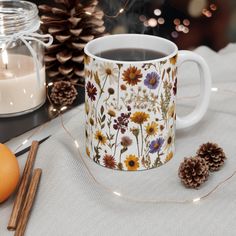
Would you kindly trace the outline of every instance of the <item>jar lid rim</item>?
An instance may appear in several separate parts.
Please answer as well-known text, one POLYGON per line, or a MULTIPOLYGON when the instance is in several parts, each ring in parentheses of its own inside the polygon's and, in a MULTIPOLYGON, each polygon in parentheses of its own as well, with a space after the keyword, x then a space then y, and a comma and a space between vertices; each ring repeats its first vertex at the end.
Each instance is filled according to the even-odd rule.
POLYGON ((27 1, 7 0, 3 0, 5 1, 0 1, 0 34, 1 36, 6 35, 10 35, 16 32, 28 30, 26 31, 30 32, 34 32, 38 30, 40 25, 39 23, 38 10, 36 4, 27 1))

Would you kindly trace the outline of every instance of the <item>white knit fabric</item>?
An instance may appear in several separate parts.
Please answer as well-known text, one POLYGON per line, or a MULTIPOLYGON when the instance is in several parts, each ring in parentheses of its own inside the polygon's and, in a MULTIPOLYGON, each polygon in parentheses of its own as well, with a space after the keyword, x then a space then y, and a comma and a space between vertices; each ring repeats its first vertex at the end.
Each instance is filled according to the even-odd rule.
MULTIPOLYGON (((72 141, 62 128, 58 127, 58 132, 46 142, 40 145, 35 166, 43 169, 42 178, 36 200, 27 227, 26 236, 44 236, 111 235, 152 235, 221 236, 236 235, 236 176, 229 181, 208 198, 197 203, 186 204, 164 203, 155 204, 147 203, 138 203, 124 200, 105 191, 96 184, 92 180, 80 159, 72 141)), ((236 69, 235 65, 236 57, 236 44, 231 44, 217 54, 206 47, 200 47, 195 51, 205 58, 210 68, 213 79, 213 86, 218 88, 219 92, 212 92, 210 108, 203 120, 198 125, 177 132, 176 149, 176 154, 172 160, 162 167, 152 170, 136 172, 128 172, 112 171, 93 163, 86 157, 84 145, 84 119, 83 106, 76 108, 78 112, 66 125, 79 142, 84 158, 99 181, 113 190, 137 199, 172 199, 179 200, 196 198, 205 194, 219 182, 231 174, 236 168, 235 142, 236 136, 236 69), (186 189, 181 185, 177 175, 178 167, 184 157, 194 155, 200 144, 208 141, 216 142, 223 147, 228 158, 224 167, 218 172, 211 174, 208 181, 198 190, 186 189), (235 90, 235 94, 230 91, 235 90)), ((198 94, 198 74, 195 66, 188 63, 180 69, 178 98, 178 114, 185 114, 191 110, 198 98, 186 98, 198 94)), ((11 212, 13 198, 0 205, 0 236, 14 235, 6 229, 11 212)), ((26 158, 26 154, 18 158, 22 171, 26 158)))

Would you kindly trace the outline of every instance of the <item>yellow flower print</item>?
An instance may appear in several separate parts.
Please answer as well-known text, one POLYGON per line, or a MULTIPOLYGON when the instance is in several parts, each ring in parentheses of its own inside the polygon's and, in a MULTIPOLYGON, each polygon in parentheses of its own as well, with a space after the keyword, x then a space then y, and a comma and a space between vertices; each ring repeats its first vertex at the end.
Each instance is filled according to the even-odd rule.
POLYGON ((112 117, 115 117, 116 115, 115 111, 111 109, 108 110, 108 115, 112 117))
POLYGON ((88 147, 86 147, 86 153, 89 158, 90 156, 90 152, 88 147))
POLYGON ((149 114, 148 114, 144 112, 136 112, 132 114, 130 118, 133 122, 141 125, 142 124, 149 119, 149 114))
POLYGON ((90 57, 88 55, 84 55, 84 64, 87 65, 90 63, 90 57))
POLYGON ((96 131, 95 135, 95 139, 99 141, 99 143, 102 143, 100 144, 105 145, 107 140, 106 136, 103 135, 101 131, 97 130, 99 131, 96 131))
POLYGON ((173 158, 173 152, 172 151, 168 153, 166 157, 164 162, 166 163, 167 162, 173 158))
POLYGON ((177 55, 173 56, 175 57, 170 58, 170 63, 173 65, 175 65, 177 61, 177 55))
POLYGON ((124 162, 128 170, 133 171, 137 170, 139 167, 139 162, 137 161, 139 161, 138 157, 137 157, 134 155, 128 155, 126 158, 126 160, 124 162))
POLYGON ((168 117, 170 118, 174 118, 175 116, 175 103, 171 103, 173 104, 169 107, 168 112, 168 117))
POLYGON ((152 136, 157 134, 158 130, 158 124, 155 122, 151 122, 150 124, 149 122, 145 128, 147 135, 152 136))
POLYGON ((165 150, 167 150, 172 147, 172 146, 174 143, 174 133, 173 128, 170 128, 167 135, 165 141, 166 139, 165 150))

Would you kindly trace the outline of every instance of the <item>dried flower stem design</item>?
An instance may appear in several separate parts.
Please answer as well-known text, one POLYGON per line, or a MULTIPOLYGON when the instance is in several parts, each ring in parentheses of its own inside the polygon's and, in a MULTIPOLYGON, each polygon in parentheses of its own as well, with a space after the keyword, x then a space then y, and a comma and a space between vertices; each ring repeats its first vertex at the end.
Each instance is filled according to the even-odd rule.
POLYGON ((143 149, 144 141, 143 136, 144 138, 143 133, 142 124, 140 124, 141 138, 141 156, 143 156, 143 149))
POLYGON ((161 101, 160 106, 161 104, 162 117, 165 122, 166 122, 166 126, 168 125, 167 122, 168 118, 167 115, 169 107, 169 106, 171 99, 171 91, 172 87, 171 83, 167 82, 169 81, 164 81, 163 85, 164 93, 161 94, 161 101))
POLYGON ((99 87, 100 87, 100 91, 99 96, 97 100, 95 111, 96 111, 95 116, 96 114, 96 121, 97 119, 97 111, 98 105, 102 95, 104 92, 104 88, 106 84, 108 77, 108 76, 107 74, 104 82, 101 88, 101 84, 99 87))
POLYGON ((111 134, 111 126, 112 120, 110 116, 108 119, 107 126, 108 124, 108 133, 107 138, 109 142, 108 145, 110 149, 113 147, 112 142, 113 137, 114 139, 114 134, 111 134))
POLYGON ((120 151, 119 159, 119 163, 121 163, 121 158, 122 154, 128 150, 128 148, 127 147, 123 147, 120 151))
POLYGON ((157 95, 158 94, 159 96, 161 88, 165 75, 165 68, 162 73, 162 75, 159 86, 158 91, 157 95))
POLYGON ((137 146, 138 155, 139 159, 141 157, 139 147, 139 142, 138 138, 139 134, 139 128, 132 128, 131 131, 135 137, 136 142, 137 146))
POLYGON ((116 134, 115 141, 114 153, 113 156, 115 156, 117 147, 118 145, 117 146, 118 137, 120 129, 118 129, 116 134))
POLYGON ((114 123, 113 128, 117 131, 115 139, 114 155, 114 157, 116 153, 116 149, 118 145, 117 144, 119 132, 121 132, 123 134, 125 133, 128 126, 130 114, 130 112, 126 113, 125 115, 125 113, 121 113, 121 114, 118 118, 114 120, 114 123))
POLYGON ((158 155, 155 161, 154 162, 153 167, 158 167, 162 165, 163 163, 161 161, 159 152, 158 151, 158 155))
MULTIPOLYGON (((140 129, 141 137, 141 155, 140 157, 140 152, 139 154, 139 158, 141 157, 143 153, 143 144, 144 138, 143 133, 142 124, 148 120, 149 118, 149 114, 144 112, 138 111, 134 113, 133 113, 131 117, 130 117, 132 122, 133 122, 139 125, 140 129)), ((137 140, 137 137, 136 138, 137 140)))
POLYGON ((100 163, 99 158, 100 160, 99 148, 100 150, 99 146, 100 142, 99 140, 96 147, 94 147, 95 154, 93 158, 93 159, 96 163, 100 163))
POLYGON ((120 76, 120 75, 122 64, 117 64, 119 69, 118 75, 117 88, 117 110, 119 108, 120 96, 120 78, 119 80, 120 76))
POLYGON ((133 104, 133 107, 137 109, 145 109, 148 107, 154 112, 161 112, 160 109, 160 104, 158 101, 158 95, 153 94, 155 93, 150 93, 150 95, 149 96, 146 92, 146 89, 143 89, 143 90, 136 93, 124 94, 126 95, 122 98, 122 102, 127 106, 130 104, 133 104))
POLYGON ((103 101, 107 107, 108 103, 108 99, 109 100, 111 95, 109 94, 107 98, 103 100, 105 101, 103 101))
POLYGON ((139 147, 139 143, 138 136, 135 136, 137 145, 138 155, 139 159, 141 157, 139 147))
POLYGON ((148 141, 149 136, 148 133, 145 137, 144 141, 145 145, 144 152, 142 155, 142 161, 141 161, 144 167, 147 168, 147 167, 150 168, 150 161, 148 161, 148 157, 150 159, 149 153, 149 149, 150 141, 148 141))

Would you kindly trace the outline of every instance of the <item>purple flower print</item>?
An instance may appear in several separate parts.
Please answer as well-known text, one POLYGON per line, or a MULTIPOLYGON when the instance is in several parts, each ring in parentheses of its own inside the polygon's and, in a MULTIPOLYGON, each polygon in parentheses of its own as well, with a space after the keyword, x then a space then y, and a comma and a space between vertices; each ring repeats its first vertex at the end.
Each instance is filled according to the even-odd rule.
POLYGON ((150 151, 148 152, 153 153, 159 152, 164 142, 164 139, 162 138, 157 138, 157 139, 152 141, 149 146, 150 150, 150 151))
POLYGON ((148 73, 146 76, 146 79, 144 81, 145 86, 146 86, 150 89, 155 89, 157 88, 159 84, 160 76, 155 72, 150 72, 152 73, 148 73))

